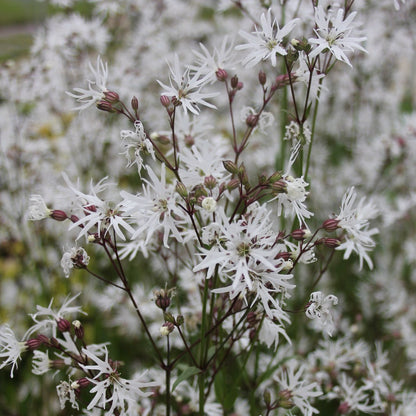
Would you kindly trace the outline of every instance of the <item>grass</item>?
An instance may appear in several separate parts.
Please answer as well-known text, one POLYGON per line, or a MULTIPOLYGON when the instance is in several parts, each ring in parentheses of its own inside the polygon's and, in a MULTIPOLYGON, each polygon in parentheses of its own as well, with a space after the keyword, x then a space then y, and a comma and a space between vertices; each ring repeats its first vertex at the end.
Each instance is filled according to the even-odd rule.
POLYGON ((10 35, 4 37, 0 35, 0 62, 4 62, 10 59, 15 59, 27 55, 31 46, 32 42, 32 35, 27 33, 22 33, 20 34, 10 35))

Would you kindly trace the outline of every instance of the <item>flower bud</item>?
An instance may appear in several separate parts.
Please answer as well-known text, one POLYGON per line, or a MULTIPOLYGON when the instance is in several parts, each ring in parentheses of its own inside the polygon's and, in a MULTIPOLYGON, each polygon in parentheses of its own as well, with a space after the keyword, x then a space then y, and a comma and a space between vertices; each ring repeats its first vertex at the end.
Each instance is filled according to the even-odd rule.
POLYGON ((323 242, 324 245, 330 248, 334 248, 338 247, 341 243, 340 240, 339 240, 335 238, 324 238, 322 242, 323 242))
POLYGON ((239 180, 235 178, 236 179, 231 179, 226 185, 227 190, 230 191, 231 191, 239 187, 240 183, 240 181, 239 180))
POLYGON ((269 406, 271 402, 271 396, 270 391, 266 389, 263 394, 263 398, 267 408, 268 406, 269 408, 269 406))
POLYGON ((180 326, 184 323, 184 319, 183 315, 178 315, 176 319, 176 323, 179 327, 180 326))
POLYGON ((330 218, 330 219, 325 220, 322 225, 323 228, 327 231, 333 231, 337 229, 338 228, 339 220, 334 218, 330 218))
POLYGON ((89 386, 90 385, 90 381, 86 378, 85 377, 81 378, 76 381, 79 387, 80 388, 84 388, 89 386))
POLYGON ((78 217, 75 215, 71 215, 70 219, 71 221, 71 222, 75 223, 79 221, 79 217, 78 217))
POLYGON ((37 338, 42 344, 46 345, 50 345, 50 339, 46 336, 42 334, 39 334, 37 337, 37 338))
POLYGON ((67 332, 70 330, 71 326, 70 322, 67 320, 63 318, 60 318, 57 322, 57 326, 60 332, 67 332))
POLYGON ((292 238, 293 238, 298 241, 300 241, 304 239, 305 237, 305 229, 296 229, 298 230, 294 230, 291 234, 292 238))
POLYGON ((349 413, 350 407, 348 403, 346 402, 342 402, 339 406, 337 410, 338 413, 342 415, 342 414, 346 414, 349 413))
POLYGON ((291 253, 286 251, 279 252, 275 258, 275 259, 279 259, 281 258, 285 260, 289 260, 291 256, 291 253))
POLYGON ((58 348, 60 345, 59 341, 54 337, 53 336, 50 340, 50 345, 56 348, 58 348))
POLYGON ((281 172, 277 172, 273 173, 268 179, 268 181, 271 185, 272 184, 280 180, 282 176, 281 172))
POLYGON ((137 97, 133 96, 131 100, 131 106, 134 111, 137 111, 139 106, 139 103, 137 97))
POLYGON ((236 89, 239 90, 241 90, 242 89, 244 84, 242 82, 238 82, 237 85, 236 89))
POLYGON ((229 172, 233 174, 238 174, 239 172, 239 170, 236 164, 230 160, 225 160, 227 161, 223 161, 223 165, 225 169, 229 172))
POLYGON ((31 338, 25 342, 26 349, 31 351, 35 350, 40 347, 43 343, 39 338, 31 338))
POLYGON ((261 85, 265 85, 267 79, 266 74, 262 71, 260 71, 258 75, 259 82, 261 85))
POLYGON ((79 320, 75 320, 72 322, 72 326, 73 324, 75 334, 78 339, 83 339, 84 335, 84 329, 80 321, 79 320))
POLYGON ((228 76, 228 74, 226 70, 220 68, 220 69, 217 70, 215 74, 216 74, 217 79, 222 82, 226 80, 228 76))
POLYGON ((165 95, 161 95, 160 97, 160 101, 162 105, 163 106, 167 108, 171 103, 170 99, 169 97, 165 95))
POLYGON ((234 75, 231 79, 231 87, 234 89, 236 89, 238 85, 238 79, 237 75, 234 75))
POLYGON ((155 301, 156 306, 157 306, 164 311, 169 307, 171 303, 171 299, 173 292, 173 290, 168 290, 160 289, 162 290, 158 290, 154 291, 155 301))
POLYGON ((167 312, 164 312, 164 318, 166 322, 171 322, 169 323, 175 324, 176 322, 174 317, 171 313, 167 312))
POLYGON ((185 185, 181 182, 177 182, 176 187, 176 191, 182 198, 186 198, 188 196, 188 192, 185 185))
POLYGON ((257 125, 258 121, 258 115, 256 114, 251 114, 249 115, 248 115, 245 121, 247 125, 247 126, 251 127, 255 127, 257 125))
POLYGON ((51 218, 58 221, 63 221, 67 219, 68 217, 66 213, 64 211, 60 210, 52 210, 51 214, 50 215, 51 218))
POLYGON ((211 190, 214 189, 217 184, 217 181, 215 177, 211 175, 210 175, 206 177, 205 176, 204 182, 204 186, 209 189, 211 190))

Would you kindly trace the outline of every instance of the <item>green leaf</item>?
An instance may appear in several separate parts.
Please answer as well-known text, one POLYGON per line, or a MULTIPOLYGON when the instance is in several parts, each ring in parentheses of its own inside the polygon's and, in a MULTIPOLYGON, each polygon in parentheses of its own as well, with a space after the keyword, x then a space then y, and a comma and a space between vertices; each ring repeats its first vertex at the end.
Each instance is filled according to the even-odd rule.
POLYGON ((200 371, 201 370, 195 367, 187 367, 179 376, 175 381, 172 386, 172 393, 178 385, 183 381, 199 373, 200 371))

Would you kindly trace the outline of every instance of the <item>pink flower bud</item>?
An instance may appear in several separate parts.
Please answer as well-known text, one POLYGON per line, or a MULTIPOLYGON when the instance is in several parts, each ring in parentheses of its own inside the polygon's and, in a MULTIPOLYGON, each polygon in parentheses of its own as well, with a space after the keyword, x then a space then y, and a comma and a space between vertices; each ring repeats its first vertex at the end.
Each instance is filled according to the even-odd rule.
POLYGON ((71 326, 70 322, 67 320, 62 318, 57 321, 57 325, 60 332, 67 332, 70 330, 71 326))
POLYGON ((162 106, 167 107, 169 106, 171 102, 169 97, 165 95, 161 95, 160 97, 160 101, 162 105, 162 106))
POLYGON ((227 79, 228 75, 227 71, 221 68, 216 71, 216 76, 218 80, 223 82, 224 81, 227 79))
POLYGON ((57 221, 63 221, 67 219, 68 217, 66 213, 64 211, 60 210, 53 210, 50 215, 51 218, 57 221))
POLYGON ((327 231, 333 231, 337 229, 338 228, 339 220, 338 220, 334 218, 330 218, 330 219, 325 220, 322 225, 323 228, 327 231))
POLYGON ((119 95, 117 92, 111 91, 104 91, 104 96, 106 101, 112 104, 119 102, 119 95))

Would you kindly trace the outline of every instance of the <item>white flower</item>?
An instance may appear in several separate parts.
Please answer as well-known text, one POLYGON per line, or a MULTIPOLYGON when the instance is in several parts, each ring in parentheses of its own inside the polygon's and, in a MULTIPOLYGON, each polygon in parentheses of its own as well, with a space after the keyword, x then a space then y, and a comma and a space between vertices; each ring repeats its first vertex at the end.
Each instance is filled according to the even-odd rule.
POLYGON ((155 387, 158 386, 158 382, 148 382, 144 381, 145 373, 131 380, 122 378, 116 369, 111 366, 108 355, 108 351, 106 348, 104 359, 101 359, 92 352, 84 348, 81 352, 95 364, 81 365, 84 371, 96 373, 94 378, 87 378, 94 386, 89 393, 96 393, 86 409, 90 410, 97 405, 106 408, 107 403, 111 403, 111 408, 107 410, 107 414, 112 414, 117 408, 123 412, 128 411, 129 407, 133 405, 141 397, 149 397, 153 392, 143 392, 143 388, 155 387))
POLYGON ((132 215, 138 226, 133 232, 132 239, 145 235, 145 244, 148 244, 154 233, 162 229, 163 231, 163 244, 168 248, 168 239, 172 234, 178 241, 182 241, 182 237, 179 230, 183 221, 183 212, 177 204, 177 195, 173 187, 166 184, 166 169, 164 164, 161 168, 161 176, 160 180, 149 166, 147 170, 150 180, 144 179, 145 185, 143 185, 143 195, 133 195, 122 190, 121 195, 124 199, 121 204, 126 207, 126 212, 132 215))
POLYGON ((32 365, 32 370, 33 374, 37 375, 41 375, 49 371, 51 367, 51 359, 50 361, 48 354, 48 350, 46 353, 42 351, 38 350, 34 350, 33 352, 32 365))
MULTIPOLYGON (((301 52, 299 56, 298 62, 299 66, 294 72, 295 78, 296 81, 301 82, 307 87, 310 87, 310 96, 311 96, 317 99, 318 97, 318 92, 322 89, 322 85, 320 80, 326 75, 322 73, 318 73, 316 68, 314 68, 312 74, 309 66, 307 60, 305 53, 301 52)), ((307 144, 311 140, 307 140, 307 144)), ((303 126, 305 129, 305 124, 303 126)))
POLYGON ((204 209, 208 212, 211 213, 215 211, 217 204, 216 200, 214 198, 210 197, 205 197, 207 198, 204 198, 201 204, 203 209, 204 209))
POLYGON ((335 249, 340 250, 345 250, 344 259, 348 259, 353 251, 359 255, 361 269, 363 265, 363 260, 366 261, 371 270, 374 265, 366 252, 374 249, 375 243, 371 236, 378 233, 378 228, 369 229, 369 220, 375 217, 378 213, 376 206, 370 202, 365 205, 365 198, 362 198, 355 207, 357 195, 353 186, 343 196, 340 213, 336 218, 339 221, 338 226, 346 231, 346 235, 344 241, 335 249))
POLYGON ((70 96, 76 99, 76 100, 82 104, 74 108, 74 110, 83 110, 101 100, 105 97, 105 93, 109 91, 106 86, 108 75, 108 70, 107 63, 103 63, 100 56, 97 57, 96 69, 95 70, 90 62, 89 67, 94 77, 93 81, 87 79, 88 85, 88 90, 81 88, 74 88, 75 93, 65 92, 70 96))
POLYGON ((127 167, 131 167, 136 163, 139 175, 143 165, 142 153, 149 154, 155 161, 155 155, 152 143, 147 137, 142 124, 139 120, 136 120, 134 124, 135 128, 135 132, 128 130, 123 130, 120 132, 121 140, 121 144, 124 149, 125 150, 121 153, 125 155, 128 161, 127 167))
POLYGON ((208 83, 214 83, 217 79, 216 72, 220 69, 234 69, 235 64, 234 53, 235 55, 233 42, 229 42, 227 36, 225 36, 221 45, 220 49, 214 48, 212 55, 202 43, 198 44, 203 52, 192 50, 197 59, 196 65, 191 65, 190 69, 194 71, 204 79, 208 83))
POLYGON ((65 409, 65 404, 68 400, 70 402, 73 409, 79 409, 79 406, 76 400, 75 390, 74 386, 75 387, 74 383, 69 383, 65 381, 61 381, 59 385, 56 388, 58 396, 60 403, 61 409, 65 409))
POLYGON ((192 269, 196 272, 206 269, 206 278, 210 278, 217 271, 223 281, 231 280, 231 285, 213 290, 217 293, 230 293, 230 297, 245 296, 250 290, 256 294, 253 303, 259 298, 267 314, 273 318, 273 309, 282 312, 278 302, 274 295, 287 289, 291 289, 295 286, 287 282, 293 275, 281 273, 283 266, 282 260, 276 257, 283 247, 276 243, 276 236, 272 229, 272 224, 269 219, 270 214, 264 206, 257 205, 252 208, 251 212, 238 221, 230 224, 222 210, 216 210, 219 223, 219 233, 217 241, 210 249, 200 248, 202 261, 192 269))
POLYGON ((382 411, 383 407, 381 402, 371 403, 371 398, 373 394, 372 389, 364 385, 364 386, 357 387, 356 383, 353 379, 346 375, 346 373, 342 372, 338 380, 340 385, 334 387, 330 392, 326 394, 326 398, 331 399, 337 398, 341 400, 340 408, 342 406, 345 413, 362 412, 366 414, 373 413, 378 413, 382 411))
POLYGON ((28 211, 28 219, 33 221, 40 220, 44 219, 50 216, 52 212, 46 205, 41 195, 32 195, 30 198, 30 203, 28 211))
POLYGON ((26 351, 27 347, 25 342, 18 341, 13 331, 8 324, 0 326, 0 359, 3 359, 3 361, 0 365, 0 370, 10 364, 12 365, 10 376, 13 379, 15 367, 17 369, 17 363, 21 356, 22 352, 26 351))
POLYGON ((81 231, 78 235, 77 239, 83 236, 88 237, 88 233, 92 228, 97 227, 98 233, 104 235, 113 228, 118 237, 124 241, 125 237, 122 228, 128 232, 133 234, 134 230, 126 220, 130 218, 126 214, 122 203, 115 205, 98 197, 97 193, 106 189, 108 185, 104 181, 108 178, 103 178, 97 185, 93 186, 92 181, 90 187, 90 194, 81 193, 69 180, 66 174, 62 174, 68 186, 77 198, 80 207, 84 215, 75 222, 69 228, 70 230, 74 228, 81 227, 81 231))
POLYGON ((303 176, 299 178, 295 178, 290 175, 285 175, 282 179, 286 186, 285 192, 278 193, 276 197, 278 203, 277 210, 279 217, 284 209, 285 216, 296 214, 300 224, 304 224, 305 220, 313 216, 313 213, 309 211, 304 203, 309 192, 306 191, 306 187, 310 185, 303 179, 303 176))
POLYGON ((80 295, 78 294, 71 298, 67 297, 59 310, 55 312, 52 308, 53 298, 49 304, 47 308, 37 305, 37 312, 30 315, 35 323, 32 327, 28 329, 23 339, 27 339, 34 333, 40 331, 46 331, 49 327, 52 331, 52 336, 56 338, 56 333, 57 323, 61 318, 65 318, 69 315, 82 313, 83 314, 87 314, 82 311, 80 306, 71 306, 71 303, 80 295))
POLYGON ((199 109, 198 104, 211 108, 216 108, 214 105, 206 101, 207 98, 211 98, 217 96, 217 93, 202 93, 201 89, 206 80, 200 77, 198 73, 190 76, 190 69, 186 68, 184 72, 181 69, 178 56, 175 54, 174 62, 173 66, 169 64, 170 72, 169 78, 170 82, 170 86, 167 85, 158 80, 159 85, 164 88, 164 89, 161 95, 165 95, 169 97, 174 97, 181 103, 185 114, 188 110, 194 114, 199 114, 199 109))
POLYGON ((368 52, 359 44, 367 39, 364 37, 352 37, 350 33, 354 30, 353 21, 357 13, 352 11, 344 20, 344 9, 339 9, 335 17, 329 10, 327 15, 320 4, 315 10, 315 21, 318 28, 314 30, 318 38, 310 38, 309 42, 317 45, 308 56, 312 59, 326 50, 333 54, 337 60, 340 60, 352 66, 344 51, 353 51, 356 49, 366 52, 368 52))
POLYGON ((396 10, 399 10, 401 6, 400 7, 400 3, 405 4, 406 2, 406 0, 393 0, 394 2, 394 6, 396 10))
POLYGON ((74 268, 85 268, 89 263, 90 258, 85 250, 81 247, 74 247, 69 251, 64 253, 61 260, 61 266, 64 271, 65 277, 68 278, 71 270, 74 268))
POLYGON ((248 50, 249 52, 242 62, 246 67, 251 67, 263 60, 270 59, 273 67, 277 65, 276 55, 287 55, 287 51, 282 45, 283 40, 295 26, 300 19, 294 19, 288 22, 281 30, 275 18, 272 22, 271 8, 266 14, 262 14, 260 18, 261 26, 261 31, 257 27, 254 32, 248 33, 244 31, 240 31, 239 34, 249 42, 236 47, 237 50, 248 50))
MULTIPOLYGON (((260 341, 266 344, 269 349, 274 343, 274 349, 276 350, 279 344, 280 335, 283 335, 289 344, 291 344, 290 338, 288 336, 282 324, 274 322, 275 321, 266 315, 263 320, 258 335, 260 341)), ((279 313, 278 317, 276 311, 273 311, 272 315, 276 317, 277 319, 281 320, 281 316, 279 313)))
POLYGON ((324 297, 323 293, 319 291, 313 292, 310 296, 309 305, 305 312, 306 316, 310 319, 319 319, 323 328, 324 328, 330 337, 332 334, 334 327, 333 319, 331 313, 331 307, 338 304, 338 298, 333 295, 328 295, 324 297))
POLYGON ((264 134, 266 128, 272 125, 274 121, 274 117, 272 113, 265 111, 263 111, 258 117, 258 113, 254 108, 247 106, 242 108, 241 113, 241 119, 244 123, 245 122, 249 116, 253 116, 257 118, 257 123, 254 129, 255 130, 258 128, 260 132, 264 134))
POLYGON ((280 392, 288 396, 290 401, 299 409, 302 415, 306 416, 310 416, 315 413, 319 413, 319 411, 311 405, 310 400, 323 394, 316 382, 308 383, 304 375, 305 367, 301 366, 297 369, 298 364, 297 364, 296 360, 289 360, 278 373, 274 375, 274 379, 279 385, 280 392))

